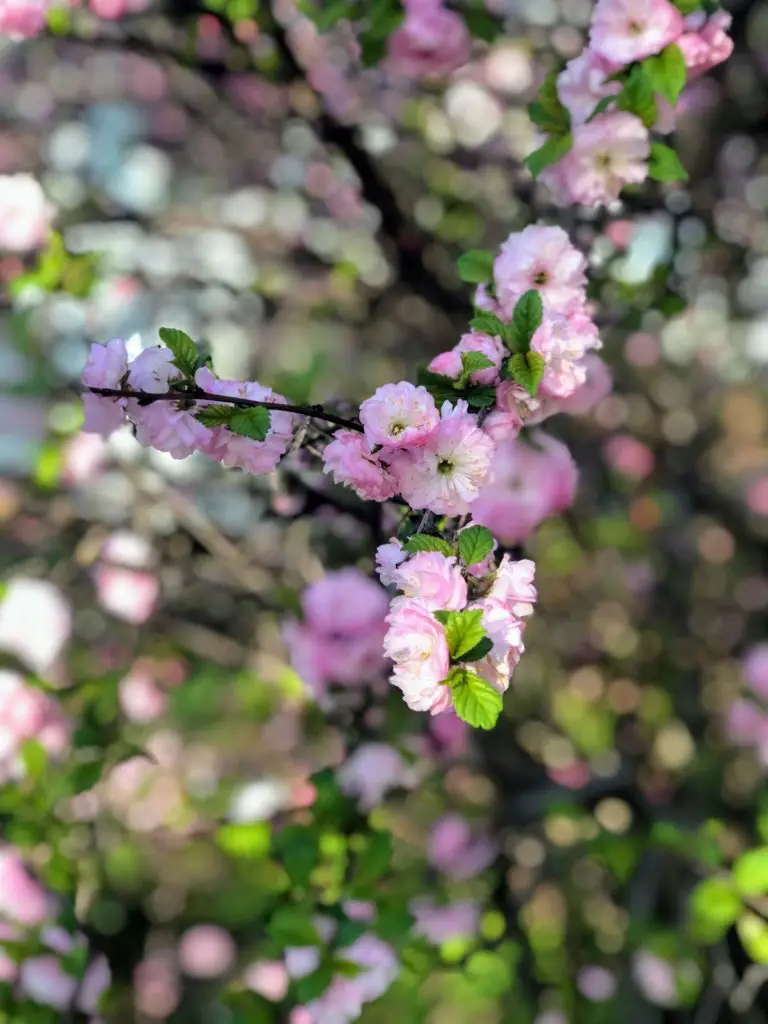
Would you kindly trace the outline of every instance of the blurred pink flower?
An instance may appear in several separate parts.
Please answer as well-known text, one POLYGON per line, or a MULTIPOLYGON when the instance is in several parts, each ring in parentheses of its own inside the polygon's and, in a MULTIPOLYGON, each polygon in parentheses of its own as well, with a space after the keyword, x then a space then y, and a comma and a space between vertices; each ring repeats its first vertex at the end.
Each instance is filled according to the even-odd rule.
POLYGON ((655 458, 652 451, 644 444, 628 434, 617 434, 607 440, 603 447, 603 453, 608 464, 615 470, 623 475, 636 480, 641 480, 648 476, 654 470, 655 458))
POLYGON ((65 972, 58 957, 51 955, 30 957, 22 962, 19 968, 19 985, 25 996, 38 1003, 50 1006, 62 1012, 70 1008, 78 987, 78 980, 65 972))
POLYGON ((27 870, 19 852, 11 846, 0 846, 0 917, 26 927, 37 927, 56 913, 56 902, 31 875, 27 870))
POLYGON ((44 678, 49 677, 54 670, 72 631, 72 611, 69 603, 55 585, 46 581, 19 576, 10 578, 4 595, 0 600, 0 649, 16 656, 38 675, 44 678))
POLYGON ((440 871, 454 879, 467 879, 475 876, 487 868, 495 859, 498 853, 498 845, 485 833, 474 833, 468 821, 459 814, 449 813, 440 818, 434 825, 429 838, 428 851, 430 862, 440 871))
POLYGON ((732 23, 732 15, 723 11, 717 11, 707 18, 704 12, 696 12, 685 19, 685 31, 676 42, 683 54, 689 74, 689 81, 701 76, 711 69, 727 60, 733 52, 734 43, 727 33, 732 23))
POLYGON ((742 670, 747 686, 758 696, 768 700, 768 643, 764 642, 752 646, 746 651, 742 660, 742 670))
POLYGON ((397 787, 411 788, 417 784, 422 774, 416 766, 409 765, 396 749, 384 743, 369 742, 361 744, 341 766, 337 773, 341 789, 349 796, 356 798, 362 810, 368 811, 380 805, 389 791, 397 787))
POLYGON ((160 589, 159 581, 154 574, 111 565, 101 564, 94 567, 93 576, 99 601, 104 609, 124 621, 137 625, 144 624, 154 612, 159 597, 160 589))
MULTIPOLYGON (((29 174, 0 175, 0 252, 25 253, 43 246, 47 240, 55 210, 46 198, 38 181, 29 174)), ((37 35, 45 21, 45 14, 48 4, 45 0, 0 0, 0 38, 7 36, 14 38, 37 35)))
POLYGON ((272 1002, 280 1002, 286 996, 290 982, 289 974, 284 964, 280 961, 257 961, 247 967, 243 973, 243 981, 247 988, 272 1002))
POLYGON ((605 968, 598 966, 589 966, 584 968, 578 973, 577 983, 578 989, 584 997, 594 1002, 604 1002, 612 998, 616 990, 617 984, 615 975, 605 968))
POLYGON ((404 21, 388 38, 387 55, 383 67, 395 75, 416 79, 428 76, 445 76, 466 62, 471 54, 472 41, 464 21, 458 14, 443 7, 442 0, 405 0, 406 15, 404 21))
POLYGON ((632 975, 640 991, 649 1002, 659 1006, 672 1008, 679 1005, 676 970, 670 962, 645 949, 641 949, 632 955, 632 975))
POLYGON ((214 925, 199 925, 186 930, 180 938, 178 950, 179 963, 184 973, 197 978, 214 978, 225 974, 234 964, 237 950, 232 937, 221 927, 214 925))
POLYGON ((422 936, 434 945, 438 945, 455 938, 471 937, 477 934, 480 924, 480 906, 477 902, 468 900, 439 907, 431 897, 420 897, 411 901, 409 908, 415 919, 414 934, 422 936))
POLYGON ((642 4, 634 0, 598 0, 592 16, 590 35, 590 48, 607 60, 618 65, 626 65, 657 53, 678 39, 683 31, 684 25, 682 14, 669 0, 643 0, 642 4))
POLYGON ((158 685, 151 671, 135 665, 129 674, 120 681, 118 688, 119 704, 124 715, 129 721, 137 723, 146 723, 160 717, 165 711, 167 704, 167 696, 158 685))

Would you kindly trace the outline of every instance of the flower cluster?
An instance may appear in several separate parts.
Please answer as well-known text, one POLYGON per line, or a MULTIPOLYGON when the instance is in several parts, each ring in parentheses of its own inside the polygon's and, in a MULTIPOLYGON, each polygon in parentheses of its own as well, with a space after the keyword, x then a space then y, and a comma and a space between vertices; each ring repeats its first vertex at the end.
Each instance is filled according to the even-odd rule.
POLYGON ((403 0, 405 15, 403 22, 387 39, 387 56, 383 66, 394 75, 410 79, 417 79, 430 76, 445 76, 464 64, 470 57, 472 41, 465 23, 459 14, 446 8, 440 0, 403 0))
POLYGON ((393 541, 377 557, 385 576, 401 591, 391 603, 384 649, 394 665, 391 682, 402 690, 406 704, 412 709, 437 714, 452 710, 474 727, 490 728, 494 725, 502 706, 501 698, 524 649, 524 618, 532 613, 537 594, 533 583, 535 568, 530 560, 513 561, 505 554, 499 565, 477 577, 474 570, 490 556, 494 540, 485 528, 471 525, 457 535, 457 554, 451 553, 449 543, 417 534, 409 543, 410 549, 422 547, 391 569, 393 541))
POLYGON ((22 778, 26 773, 24 757, 24 744, 32 740, 40 744, 50 756, 60 755, 68 748, 70 728, 57 703, 41 690, 26 683, 21 675, 9 670, 0 670, 0 784, 14 778, 22 778))
POLYGON ((649 176, 664 181, 685 179, 686 174, 674 150, 650 137, 652 132, 664 136, 674 131, 677 113, 685 107, 681 94, 687 83, 728 58, 734 46, 727 33, 732 17, 722 11, 708 15, 699 9, 685 17, 671 0, 649 0, 641 5, 633 0, 598 0, 593 14, 588 47, 559 74, 548 78, 531 110, 532 117, 549 138, 528 160, 529 167, 547 185, 560 205, 596 206, 615 202, 625 185, 639 185, 649 176))

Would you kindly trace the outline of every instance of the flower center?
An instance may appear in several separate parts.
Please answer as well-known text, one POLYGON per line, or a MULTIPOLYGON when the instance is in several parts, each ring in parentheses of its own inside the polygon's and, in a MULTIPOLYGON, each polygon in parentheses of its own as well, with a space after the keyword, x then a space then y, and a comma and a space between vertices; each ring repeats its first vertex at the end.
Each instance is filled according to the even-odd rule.
POLYGON ((537 285, 543 285, 549 282, 549 274, 544 270, 540 270, 533 276, 533 283, 537 285))
POLYGON ((602 170, 609 170, 612 165, 612 156, 610 152, 604 150, 604 152, 596 154, 595 161, 598 168, 602 170))
POLYGON ((643 25, 636 21, 633 20, 628 23, 628 28, 629 32, 635 35, 639 35, 643 33, 644 29, 643 25))
POLYGON ((437 471, 442 475, 449 475, 453 472, 454 468, 454 463, 447 459, 443 459, 438 462, 437 467, 437 471))
POLYGON ((390 425, 390 429, 389 431, 390 435, 396 437, 403 433, 405 429, 405 424, 399 422, 395 422, 390 425))

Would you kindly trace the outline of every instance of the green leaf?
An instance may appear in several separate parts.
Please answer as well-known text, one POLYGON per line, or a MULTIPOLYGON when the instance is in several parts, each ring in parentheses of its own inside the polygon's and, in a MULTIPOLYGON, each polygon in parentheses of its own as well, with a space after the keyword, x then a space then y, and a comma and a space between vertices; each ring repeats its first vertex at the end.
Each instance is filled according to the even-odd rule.
POLYGON ((38 782, 42 780, 45 774, 47 762, 47 754, 45 749, 39 741, 34 739, 30 739, 22 743, 20 750, 22 759, 27 773, 34 781, 38 782))
POLYGON ((233 417, 237 411, 234 406, 216 405, 206 406, 208 407, 199 408, 194 417, 205 426, 211 428, 225 426, 229 426, 233 417))
POLYGON ((104 766, 101 760, 97 760, 75 765, 72 770, 69 777, 70 787, 70 791, 74 794, 84 792, 93 789, 100 780, 104 771, 104 766))
POLYGON ((532 121, 546 132, 560 135, 569 131, 571 125, 569 113, 560 100, 557 88, 557 79, 560 71, 554 70, 549 73, 539 89, 536 100, 528 106, 528 113, 532 121))
POLYGON ((618 95, 614 94, 602 98, 598 103, 592 112, 586 120, 588 124, 601 114, 606 111, 611 104, 617 101, 618 95))
POLYGON ((675 150, 661 143, 652 142, 649 169, 649 177, 659 181, 688 181, 688 175, 675 150))
POLYGON ((488 334, 492 336, 500 336, 504 326, 503 322, 494 314, 490 312, 482 310, 477 310, 470 321, 469 325, 472 330, 488 334))
POLYGON ((174 328, 161 327, 158 332, 160 338, 173 353, 175 366, 187 377, 192 377, 197 366, 198 354, 197 347, 194 342, 184 331, 174 328))
POLYGON ((466 390, 464 394, 469 405, 474 407, 481 408, 488 407, 494 404, 496 397, 496 393, 495 388, 488 386, 475 386, 466 390))
POLYGON ((474 9, 461 11, 461 15, 464 20, 471 35, 484 41, 491 42, 498 36, 501 30, 500 24, 491 16, 482 10, 474 9))
POLYGON ((740 917, 736 925, 737 932, 746 952, 755 963, 762 964, 768 964, 768 924, 756 914, 747 912, 740 917))
POLYGON ((256 407, 238 410, 233 414, 229 427, 235 433, 256 441, 264 441, 270 428, 270 413, 265 407, 256 407))
POLYGON ((494 539, 490 531, 485 527, 477 525, 465 528, 459 533, 458 538, 459 557, 465 565, 472 566, 482 562, 493 549, 494 539))
POLYGON ((729 879, 710 878, 698 883, 691 896, 690 907, 692 918, 692 931, 695 937, 708 944, 718 941, 738 918, 743 909, 742 903, 729 879))
POLYGON ((685 15, 690 14, 698 10, 702 7, 702 0, 672 0, 673 4, 685 15))
POLYGON ((368 930, 369 926, 367 922, 346 919, 341 921, 333 938, 335 948, 346 948, 354 942, 363 934, 368 930))
POLYGON ((319 842, 317 836, 309 827, 301 825, 289 825, 275 835, 274 847, 291 881, 295 885, 305 887, 309 884, 311 874, 319 858, 319 842))
POLYGON ((653 86, 649 77, 645 74, 641 65, 634 65, 618 98, 618 108, 638 116, 649 129, 657 121, 658 113, 653 86))
POLYGON ((221 826, 216 832, 216 842, 220 849, 234 858, 246 860, 255 860, 263 858, 269 851, 271 839, 271 828, 268 822, 253 822, 249 823, 234 823, 221 826))
POLYGON ((396 942, 409 936, 414 922, 414 918, 405 904, 392 903, 389 898, 379 909, 377 920, 372 926, 372 930, 380 937, 389 942, 396 942))
POLYGON ((451 556, 455 553, 451 544, 442 538, 427 534, 421 533, 412 535, 405 543, 405 550, 410 554, 415 554, 419 552, 439 552, 447 556, 451 556))
POLYGON ((513 315, 512 325, 517 343, 516 347, 518 351, 527 351, 530 345, 530 341, 542 322, 543 316, 543 303, 539 291, 532 289, 523 294, 516 304, 513 315))
POLYGON ((388 38, 404 19, 405 12, 400 0, 380 0, 366 5, 367 23, 358 36, 361 49, 361 61, 365 67, 370 67, 380 62, 386 52, 388 38))
POLYGON ((481 660, 489 654, 493 647, 493 643, 490 638, 486 636, 474 647, 463 655, 461 659, 462 662, 473 662, 481 660))
POLYGON ((491 281, 493 274, 494 255, 488 250, 469 250, 461 255, 457 261, 458 274, 461 280, 468 283, 482 284, 491 281))
POLYGON ((462 352, 461 355, 462 371, 458 380, 453 387, 463 389, 468 384, 471 374, 475 372, 494 367, 493 363, 486 355, 481 352, 476 351, 462 352))
POLYGON ((498 691, 478 675, 465 667, 456 667, 450 673, 447 680, 452 692, 454 707, 458 716, 469 725, 476 728, 489 729, 493 728, 497 721, 503 705, 501 696, 498 691))
POLYGON ((286 905, 278 908, 273 914, 266 926, 267 933, 272 939, 283 946, 299 946, 318 945, 320 940, 312 920, 312 912, 310 908, 291 905, 286 905))
POLYGON ((540 382, 543 377, 546 367, 546 360, 538 353, 530 351, 524 354, 518 353, 510 357, 507 363, 512 378, 527 390, 531 396, 536 396, 540 382))
POLYGON ((330 960, 320 965, 313 973, 295 980, 291 986, 297 1002, 301 1004, 306 1004, 318 998, 328 987, 333 979, 333 966, 330 960))
POLYGON ((643 70, 650 81, 653 89, 660 94, 674 107, 678 101, 687 79, 687 68, 683 54, 678 45, 673 43, 668 46, 658 55, 649 57, 642 62, 643 70))
POLYGON ((367 892, 370 896, 370 887, 389 871, 393 852, 392 835, 388 831, 374 830, 366 838, 364 845, 357 855, 352 887, 356 895, 364 896, 367 892))
POLYGON ((733 870, 733 876, 737 888, 743 896, 760 896, 768 894, 768 847, 763 847, 746 852, 736 860, 733 870))
POLYGON ((524 163, 531 174, 536 177, 547 167, 558 162, 570 151, 573 142, 571 132, 560 135, 553 135, 540 147, 531 153, 525 158, 524 163))
POLYGON ((456 382, 451 378, 442 375, 436 374, 423 367, 418 370, 417 379, 417 383, 427 389, 439 406, 446 401, 455 402, 459 396, 457 394, 454 386, 456 382))
POLYGON ((435 618, 444 626, 447 642, 452 658, 458 660, 466 653, 470 651, 486 636, 485 629, 482 623, 482 609, 477 609, 461 611, 440 611, 434 612, 435 618))

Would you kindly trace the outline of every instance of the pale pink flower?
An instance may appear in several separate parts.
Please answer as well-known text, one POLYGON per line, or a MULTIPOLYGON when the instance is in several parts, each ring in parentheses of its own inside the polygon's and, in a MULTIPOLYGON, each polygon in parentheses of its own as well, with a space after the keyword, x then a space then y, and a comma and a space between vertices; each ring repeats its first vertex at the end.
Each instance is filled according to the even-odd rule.
POLYGON ((178 949, 179 965, 186 974, 196 978, 207 979, 219 977, 227 972, 235 962, 237 950, 234 940, 224 929, 216 925, 198 925, 186 930, 180 938, 178 949))
POLYGON ((471 606, 481 610, 484 629, 493 646, 491 652, 479 662, 472 664, 475 670, 501 693, 506 692, 513 672, 524 650, 523 638, 524 624, 510 609, 506 603, 489 596, 471 606))
POLYGON ((39 883, 29 874, 19 853, 15 848, 8 846, 0 846, 0 917, 28 928, 37 928, 56 913, 56 904, 39 883))
POLYGON ((444 8, 439 0, 408 0, 405 4, 406 14, 404 21, 388 38, 385 68, 395 75, 415 79, 430 76, 446 76, 469 60, 472 45, 470 36, 464 21, 457 13, 444 8))
POLYGON ((105 345, 94 343, 91 347, 85 367, 82 374, 83 383, 88 387, 111 388, 119 388, 128 369, 127 354, 125 342, 119 339, 113 339, 105 345))
POLYGON ((764 642, 753 645, 746 651, 742 661, 742 672, 746 682, 751 691, 762 698, 768 698, 768 643, 764 642))
POLYGON ((340 787, 348 796, 356 798, 362 811, 369 811, 381 804, 389 791, 395 788, 412 788, 418 784, 421 774, 417 768, 408 764, 396 749, 386 743, 368 742, 360 745, 340 767, 337 774, 340 787))
POLYGON ((574 129, 572 148, 561 161, 542 172, 539 179, 551 189, 557 202, 561 205, 579 204, 590 207, 606 205, 616 201, 625 185, 643 183, 648 175, 647 163, 650 153, 650 142, 648 130, 640 119, 629 113, 621 111, 610 111, 599 115, 591 122, 574 129))
POLYGON ((365 1003, 375 1001, 391 986, 401 968, 391 947, 375 936, 366 934, 357 939, 353 944, 338 951, 338 957, 358 965, 361 970, 354 978, 336 977, 320 997, 302 1008, 307 1014, 306 1018, 297 1016, 295 1021, 291 1018, 291 1024, 351 1024, 360 1016, 365 1003))
POLYGON ((627 65, 659 52, 679 38, 685 29, 682 13, 668 0, 645 0, 641 4, 634 0, 598 0, 592 18, 590 33, 590 48, 609 62, 620 65, 627 65))
POLYGON ((499 445, 491 467, 488 480, 472 509, 473 520, 478 524, 486 526, 502 544, 510 546, 525 540, 545 518, 565 509, 572 503, 578 479, 578 471, 565 445, 538 430, 532 436, 533 446, 516 440, 499 445))
POLYGON ((280 961, 257 961, 246 968, 243 974, 243 982, 248 989, 260 995, 271 1002, 280 1002, 286 996, 290 982, 290 978, 286 966, 280 961))
POLYGON ((399 489, 404 499, 415 509, 429 509, 435 513, 454 516, 466 513, 477 496, 488 472, 495 444, 478 426, 477 418, 468 412, 466 402, 460 401, 454 406, 447 402, 443 405, 442 418, 425 445, 416 451, 394 453, 390 461, 390 467, 398 481, 399 489))
POLYGON ((531 559, 512 560, 508 554, 504 554, 494 577, 488 596, 498 601, 517 617, 521 618, 531 615, 537 598, 537 592, 534 584, 535 574, 535 564, 531 559))
POLYGON ((406 599, 398 599, 387 618, 389 628, 384 641, 385 654, 395 663, 391 682, 402 690, 406 704, 414 710, 422 710, 437 714, 452 707, 452 700, 449 687, 441 684, 446 677, 450 666, 450 657, 444 630, 441 624, 418 602, 406 599))
POLYGON ((729 58, 734 48, 734 42, 727 34, 732 22, 732 15, 723 11, 717 11, 704 21, 703 12, 697 12, 685 19, 685 31, 676 41, 683 54, 689 73, 689 81, 700 76, 729 58))
POLYGON ((485 833, 473 831, 467 820, 458 814, 451 813, 443 816, 435 823, 431 831, 428 844, 428 853, 430 861, 435 868, 453 879, 462 880, 474 877, 492 864, 498 853, 498 844, 485 833))
POLYGON ((329 573, 304 591, 301 602, 307 623, 315 630, 330 635, 349 636, 367 632, 382 621, 387 612, 388 600, 385 591, 375 582, 356 569, 350 567, 329 573))
POLYGON ((537 397, 531 396, 527 390, 512 380, 501 381, 497 388, 495 406, 483 422, 483 429, 497 444, 518 437, 523 426, 530 422, 538 422, 542 417, 538 414, 543 402, 537 397))
MULTIPOLYGON (((50 232, 51 223, 55 210, 48 201, 38 181, 31 174, 0 175, 0 252, 26 253, 44 246, 50 232)), ((36 35, 44 23, 46 3, 37 0, 0 0, 0 38, 9 35, 13 38, 36 35)))
POLYGON ((457 380, 462 371, 462 363, 460 354, 454 347, 454 349, 443 352, 434 357, 428 365, 428 370, 436 374, 447 377, 453 380, 457 380))
POLYGON ((461 757, 465 755, 468 748, 469 728, 452 710, 429 718, 428 727, 431 748, 437 756, 452 757, 461 757))
POLYGON ((343 909, 345 914, 348 919, 361 922, 370 922, 376 919, 376 905, 369 901, 359 900, 346 900, 343 904, 343 909))
POLYGON ((632 975, 641 993, 649 1002, 662 1007, 673 1008, 679 1005, 680 999, 678 992, 676 971, 674 965, 646 949, 641 949, 632 955, 632 975))
POLYGON ((58 957, 51 955, 44 955, 27 958, 19 967, 19 985, 25 996, 35 1002, 52 1007, 62 1013, 70 1008, 78 987, 78 980, 65 972, 58 957))
POLYGON ((126 422, 124 407, 122 400, 99 396, 87 391, 82 396, 84 418, 81 430, 89 434, 96 434, 107 437, 126 422))
MULTIPOLYGON (((561 401, 571 396, 587 382, 587 368, 583 358, 587 352, 600 344, 599 337, 590 318, 581 314, 566 316, 556 314, 551 316, 547 314, 531 340, 531 350, 542 356, 546 363, 539 389, 539 413, 543 414, 543 399, 552 398, 561 401)), ((540 417, 534 415, 529 418, 534 422, 540 417)))
POLYGON ((604 1002, 612 998, 617 988, 617 981, 615 975, 605 968, 595 965, 583 968, 579 973, 577 979, 577 987, 583 996, 593 1002, 604 1002))
POLYGON ((121 710, 128 721, 139 723, 147 723, 163 715, 167 705, 167 695, 161 690, 151 672, 135 665, 131 672, 121 680, 118 686, 118 698, 121 710))
POLYGON ((392 585, 395 581, 394 573, 396 568, 409 556, 398 539, 394 538, 388 542, 379 546, 376 551, 375 560, 377 574, 385 586, 392 585))
POLYGON ((101 998, 111 984, 111 972, 106 956, 99 955, 91 963, 87 969, 79 985, 76 1003, 78 1009, 83 1013, 94 1014, 98 1011, 101 998))
POLYGON ((371 452, 370 445, 365 436, 357 431, 341 429, 337 431, 332 442, 327 445, 323 453, 324 473, 332 473, 336 482, 351 487, 361 499, 382 502, 393 497, 397 492, 397 484, 387 467, 382 463, 378 455, 371 452))
POLYGON ((480 906, 476 901, 466 900, 442 906, 437 905, 432 897, 418 897, 410 902, 409 909, 415 920, 412 932, 427 939, 432 944, 437 946, 452 939, 473 937, 478 933, 480 925, 480 906))
POLYGON ((168 392, 170 381, 178 379, 182 376, 181 371, 173 364, 174 354, 169 348, 162 346, 151 346, 143 350, 130 364, 128 368, 128 380, 132 389, 159 395, 168 392))
POLYGON ((13 654, 38 675, 47 678, 54 670, 72 631, 72 610, 69 602, 55 585, 47 581, 18 576, 10 578, 4 594, 0 600, 0 650, 13 654))
POLYGON ((439 552, 419 552, 400 565, 392 574, 394 582, 407 598, 416 600, 430 610, 449 610, 458 611, 464 608, 467 602, 467 586, 455 556, 447 557, 439 552))
POLYGON ((603 447, 605 459, 612 468, 621 474, 635 480, 642 480, 652 472, 655 464, 655 458, 653 453, 645 444, 628 434, 617 434, 607 440, 603 447))
POLYGON ((560 100, 569 112, 572 126, 582 124, 591 116, 599 102, 606 97, 618 94, 621 90, 621 83, 606 80, 621 66, 606 60, 599 54, 586 48, 580 55, 567 63, 557 80, 557 89, 560 100))
POLYGON ((412 448, 424 444, 438 425, 440 416, 433 398, 424 387, 417 387, 407 381, 383 386, 377 389, 373 396, 362 403, 360 410, 360 419, 364 427, 367 440, 371 446, 380 445, 392 448, 412 448))
POLYGON ((728 736, 731 742, 738 745, 748 747, 762 745, 768 738, 768 717, 751 701, 743 699, 737 699, 731 703, 726 716, 726 728, 728 736))
MULTIPOLYGON (((61 479, 62 483, 67 486, 80 486, 86 484, 97 476, 106 464, 108 456, 108 447, 103 439, 81 431, 66 443, 64 451, 64 462, 61 479)), ((109 433, 123 422, 123 410, 117 410, 120 421, 110 428, 109 433)))
POLYGON ((175 459, 184 459, 197 450, 205 449, 211 443, 212 431, 199 422, 191 412, 177 407, 173 402, 157 402, 142 408, 135 401, 131 400, 128 407, 130 415, 136 426, 136 439, 141 444, 169 454, 175 459))
POLYGON ((160 585, 157 577, 154 573, 139 571, 124 567, 98 563, 93 570, 93 577, 99 601, 104 609, 122 620, 138 625, 146 622, 155 610, 160 594, 160 585))
POLYGON ((564 229, 554 226, 530 225, 522 231, 511 234, 503 244, 494 264, 494 277, 499 304, 505 318, 511 318, 518 300, 529 290, 538 290, 547 309, 552 312, 566 312, 576 303, 583 302, 586 285, 586 259, 572 243, 564 229))

